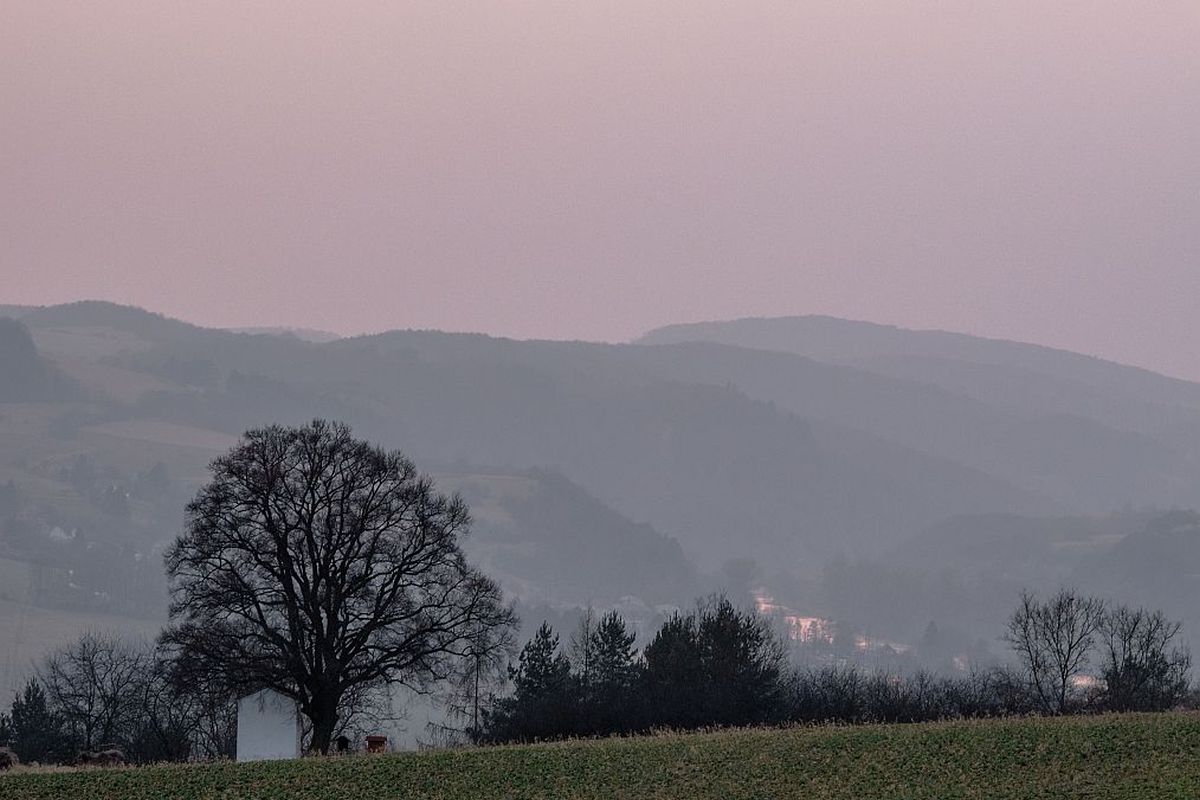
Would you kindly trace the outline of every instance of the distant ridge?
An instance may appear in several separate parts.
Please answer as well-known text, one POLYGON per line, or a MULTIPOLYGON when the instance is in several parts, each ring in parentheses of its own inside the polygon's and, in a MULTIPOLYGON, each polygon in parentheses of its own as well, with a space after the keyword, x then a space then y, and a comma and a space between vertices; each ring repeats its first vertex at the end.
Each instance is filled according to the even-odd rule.
POLYGON ((652 330, 635 342, 639 344, 670 344, 688 342, 714 342, 742 347, 798 354, 818 360, 851 363, 890 358, 930 358, 1014 367, 1095 385, 1139 391, 1152 387, 1163 390, 1173 386, 1178 398, 1200 407, 1200 384, 1140 367, 1043 345, 937 330, 912 329, 820 315, 805 315, 789 317, 751 318, 669 325, 652 330))
POLYGON ((65 304, 28 308, 22 319, 30 326, 48 326, 52 325, 106 327, 122 330, 155 339, 177 335, 183 332, 195 332, 209 329, 134 306, 123 305, 107 301, 86 300, 65 304))
POLYGON ((0 315, 21 319, 32 326, 54 326, 111 328, 132 333, 152 341, 182 336, 211 335, 265 335, 287 337, 314 343, 327 343, 344 338, 335 333, 307 327, 257 326, 238 328, 221 328, 196 324, 134 306, 96 300, 84 300, 65 304, 44 306, 0 306, 0 315))
MULTIPOLYGON (((994 599, 1075 575, 1077 586, 1116 540, 1142 527, 1141 510, 1200 507, 1200 397, 1194 384, 1051 348, 822 318, 673 326, 633 344, 514 340, 477 334, 398 330, 315 345, 290 334, 254 334, 196 326, 143 310, 98 301, 26 310, 9 324, 8 390, 23 389, 0 414, 0 477, 0 504, 0 559, 23 562, 50 553, 56 567, 77 569, 52 595, 91 609, 107 593, 109 610, 136 608, 161 573, 143 569, 132 554, 149 552, 173 531, 214 450, 250 427, 325 417, 346 420, 362 437, 402 449, 422 465, 446 465, 446 487, 463 493, 477 517, 476 555, 527 602, 554 605, 630 595, 648 607, 690 602, 688 585, 721 572, 729 560, 755 560, 773 591, 831 619, 880 618, 891 641, 915 641, 931 618, 969 631, 998 629, 994 599), (888 564, 886 575, 863 571, 845 594, 823 595, 824 567, 841 559, 888 564), (941 588, 941 566, 986 579, 987 592, 941 588), (44 391, 46 369, 61 375, 80 391, 73 398, 44 391), (56 528, 87 533, 74 544, 48 538, 56 528), (892 567, 919 577, 905 578, 889 600, 892 567), (467 465, 491 465, 504 475, 485 476, 467 465), (873 591, 875 605, 853 605, 873 591)), ((1190 539, 1139 539, 1185 568, 1160 605, 1194 622, 1190 539)), ((1113 573, 1132 592, 1147 583, 1143 574, 1113 573)))
POLYGON ((304 341, 321 344, 341 340, 342 336, 332 332, 316 329, 300 327, 242 327, 225 329, 235 333, 254 335, 263 335, 292 337, 304 341))

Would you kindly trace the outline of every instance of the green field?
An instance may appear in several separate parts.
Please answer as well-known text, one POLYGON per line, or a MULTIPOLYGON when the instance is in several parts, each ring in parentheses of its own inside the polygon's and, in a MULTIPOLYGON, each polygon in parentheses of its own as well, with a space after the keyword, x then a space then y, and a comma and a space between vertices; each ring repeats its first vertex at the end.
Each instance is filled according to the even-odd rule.
POLYGON ((21 773, 0 777, 0 799, 33 798, 348 798, 366 800, 377 798, 723 798, 1080 798, 1200 798, 1200 715, 1171 714, 1058 719, 743 731, 408 754, 236 765, 170 766, 104 771, 21 773))

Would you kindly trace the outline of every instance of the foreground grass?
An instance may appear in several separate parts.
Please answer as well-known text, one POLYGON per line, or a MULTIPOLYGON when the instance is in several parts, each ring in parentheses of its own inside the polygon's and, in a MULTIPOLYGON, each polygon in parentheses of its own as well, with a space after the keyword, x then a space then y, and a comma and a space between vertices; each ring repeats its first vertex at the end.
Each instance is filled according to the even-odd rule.
POLYGON ((1200 798, 1200 717, 1188 713, 1060 719, 944 723, 919 725, 738 731, 428 753, 248 764, 161 766, 130 769, 0 775, 0 799, 17 800, 40 798, 140 799, 181 798, 421 799, 518 798, 803 798, 807 800, 883 798, 1200 798))

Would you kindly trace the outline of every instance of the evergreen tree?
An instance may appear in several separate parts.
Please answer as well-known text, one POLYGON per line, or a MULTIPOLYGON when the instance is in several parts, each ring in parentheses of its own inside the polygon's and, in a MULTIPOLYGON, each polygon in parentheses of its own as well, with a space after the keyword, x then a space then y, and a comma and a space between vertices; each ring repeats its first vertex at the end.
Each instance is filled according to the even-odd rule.
POLYGON ((695 615, 674 613, 662 626, 644 650, 644 669, 642 682, 646 701, 645 706, 653 715, 646 721, 649 726, 677 727, 686 728, 699 724, 701 708, 699 704, 702 687, 702 677, 695 615))
POLYGON ((593 663, 593 680, 596 685, 610 691, 614 689, 626 689, 631 685, 636 673, 636 666, 633 647, 635 635, 627 630, 626 623, 616 611, 607 614, 601 619, 592 635, 594 656, 593 663))
POLYGON ((66 741, 61 718, 50 709, 45 692, 35 679, 30 679, 14 699, 11 711, 11 735, 13 748, 21 760, 26 763, 35 761, 45 763, 62 760, 71 750, 71 743, 66 741))
POLYGON ((654 710, 649 725, 688 728, 706 725, 735 725, 767 722, 782 713, 782 680, 786 657, 784 649, 765 619, 750 611, 740 611, 725 597, 719 595, 691 614, 674 616, 666 622, 646 649, 643 684, 647 697, 647 707, 654 710))
POLYGON ((566 657, 559 652, 559 637, 547 622, 543 622, 534 636, 520 652, 518 666, 510 671, 518 696, 533 698, 549 697, 567 691, 570 681, 570 664, 566 657))
POLYGON ((501 741, 550 739, 570 735, 576 732, 578 717, 569 659, 559 651, 559 635, 544 621, 534 636, 522 649, 516 667, 510 667, 510 677, 514 685, 514 694, 499 701, 487 717, 487 739, 501 741))
POLYGON ((663 624, 638 661, 633 645, 635 637, 618 613, 607 613, 593 626, 586 647, 579 636, 574 639, 577 673, 571 674, 571 662, 558 651, 558 638, 545 622, 520 653, 519 664, 510 670, 514 694, 499 701, 488 718, 487 737, 492 742, 560 737, 574 734, 603 735, 665 727, 686 729, 707 725, 738 725, 780 721, 786 717, 785 650, 766 620, 751 611, 740 611, 724 596, 715 598, 689 614, 675 614, 663 624))
POLYGON ((11 747, 13 736, 11 717, 5 713, 0 713, 0 747, 11 747))
POLYGON ((638 727, 633 696, 638 669, 633 648, 634 634, 628 631, 624 619, 614 611, 607 614, 599 621, 591 635, 592 644, 591 687, 588 720, 593 733, 627 732, 638 727))
POLYGON ((704 724, 733 725, 753 724, 771 721, 781 713, 782 691, 782 676, 786 661, 785 650, 765 619, 750 611, 739 611, 726 597, 719 597, 700 611, 696 632, 704 688, 702 701, 705 712, 704 724))

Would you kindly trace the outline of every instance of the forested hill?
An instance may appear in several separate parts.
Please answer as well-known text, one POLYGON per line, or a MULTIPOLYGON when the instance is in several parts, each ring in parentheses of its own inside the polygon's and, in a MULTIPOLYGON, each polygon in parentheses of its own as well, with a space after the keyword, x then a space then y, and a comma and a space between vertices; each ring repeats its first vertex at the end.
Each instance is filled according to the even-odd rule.
POLYGON ((1194 506, 1200 501, 1200 385, 1083 355, 1044 347, 936 331, 919 331, 820 317, 796 317, 671 326, 651 332, 640 341, 658 346, 673 345, 692 355, 670 359, 675 365, 686 363, 690 378, 730 379, 749 394, 806 415, 835 420, 965 465, 1055 499, 1068 508, 1103 513, 1125 505, 1194 506))
MULTIPOLYGON (((346 339, 278 331, 251 333, 207 329, 134 308, 90 302, 44 308, 8 308, 0 328, 6 396, 0 400, 0 569, 6 570, 0 602, 30 601, 78 610, 161 613, 161 566, 160 547, 178 532, 186 500, 205 477, 205 464, 248 427, 329 417, 346 421, 361 435, 404 451, 470 500, 478 523, 470 550, 522 601, 556 607, 623 602, 647 609, 688 602, 699 592, 733 585, 722 564, 752 558, 761 580, 794 587, 791 602, 834 615, 845 592, 813 582, 837 559, 897 559, 918 536, 950 519, 1064 520, 1078 514, 1104 518, 1116 509, 1200 507, 1200 386, 1045 348, 828 321, 699 326, 667 329, 629 345, 511 340, 478 335, 406 330, 346 339)), ((1096 557, 1146 520, 1097 535, 1069 552, 1096 557)), ((988 528, 969 523, 957 535, 966 540, 988 528)), ((1062 576, 1083 568, 1075 557, 1062 562, 1062 576)), ((939 547, 919 569, 938 570, 939 547)), ((1029 522, 1035 537, 1046 523, 1029 522)))
MULTIPOLYGON (((819 559, 835 553, 881 552, 906 536, 950 515, 1002 512, 1030 514, 1106 513, 1123 506, 1191 507, 1200 503, 1200 387, 1072 354, 952 335, 911 334, 918 344, 904 350, 910 332, 825 320, 802 324, 797 341, 823 360, 784 351, 781 336, 727 336, 738 341, 647 346, 515 341, 476 335, 407 331, 317 343, 286 335, 250 335, 200 328, 134 309, 95 302, 25 311, 22 316, 43 356, 104 405, 105 423, 153 420, 231 435, 267 421, 296 422, 318 415, 345 419, 362 432, 431 462, 555 469, 619 512, 675 538, 702 563, 713 565, 732 557, 819 559), (906 376, 897 365, 905 359, 925 359, 906 376)), ((646 340, 719 338, 726 326, 665 329, 646 340)))
POLYGON ((72 399, 78 395, 75 389, 54 366, 39 356, 32 338, 27 328, 16 319, 0 316, 0 377, 0 403, 30 401, 60 401, 72 399))

